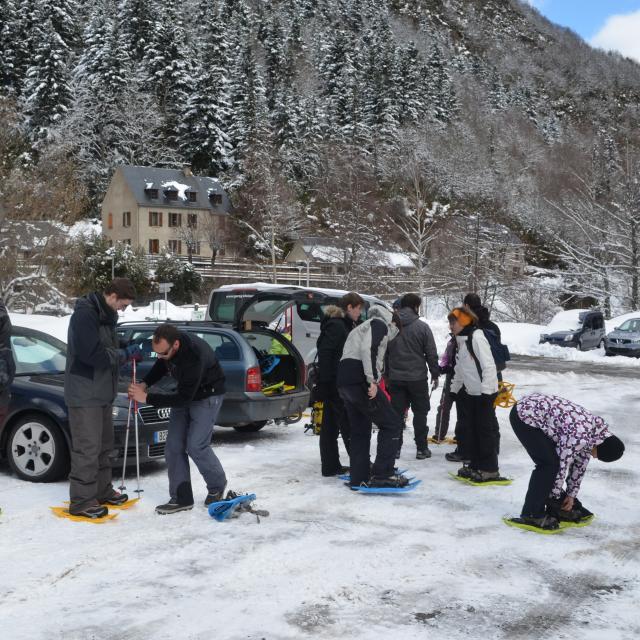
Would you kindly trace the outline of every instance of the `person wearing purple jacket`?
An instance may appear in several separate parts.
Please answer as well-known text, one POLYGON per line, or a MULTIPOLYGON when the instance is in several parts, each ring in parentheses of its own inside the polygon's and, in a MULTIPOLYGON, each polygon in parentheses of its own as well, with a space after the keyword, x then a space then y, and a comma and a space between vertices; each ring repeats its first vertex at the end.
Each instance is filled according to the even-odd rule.
POLYGON ((539 393, 533 393, 522 397, 510 412, 510 421, 515 434, 536 465, 532 473, 520 518, 511 518, 513 523, 535 530, 553 530, 559 528, 559 521, 577 522, 593 515, 581 506, 577 496, 591 456, 605 462, 615 461, 623 455, 624 445, 617 437, 609 432, 609 427, 602 418, 591 413, 581 406, 561 397, 539 393))

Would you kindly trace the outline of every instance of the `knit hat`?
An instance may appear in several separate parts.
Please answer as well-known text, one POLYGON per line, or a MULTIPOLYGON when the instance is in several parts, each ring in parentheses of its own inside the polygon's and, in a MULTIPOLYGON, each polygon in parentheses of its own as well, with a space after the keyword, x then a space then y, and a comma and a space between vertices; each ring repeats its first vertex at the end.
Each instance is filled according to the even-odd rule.
POLYGON ((472 315, 460 308, 454 308, 448 316, 450 320, 453 315, 461 326, 465 327, 473 323, 474 319, 472 315))
POLYGON ((609 435, 603 442, 596 446, 598 459, 604 462, 611 462, 619 459, 623 455, 625 448, 623 443, 619 438, 614 435, 609 435))

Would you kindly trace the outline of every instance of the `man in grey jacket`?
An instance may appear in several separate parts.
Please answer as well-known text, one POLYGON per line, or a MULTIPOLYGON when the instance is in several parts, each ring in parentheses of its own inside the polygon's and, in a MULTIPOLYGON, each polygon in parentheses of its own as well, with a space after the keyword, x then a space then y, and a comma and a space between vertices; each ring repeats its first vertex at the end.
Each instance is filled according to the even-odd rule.
POLYGON ((111 483, 112 471, 109 457, 113 449, 112 405, 116 396, 120 362, 124 360, 116 334, 117 312, 127 307, 135 297, 135 288, 127 278, 115 278, 102 293, 94 292, 78 299, 69 323, 64 391, 65 401, 68 407, 71 436, 70 504, 69 509, 70 514, 94 519, 105 517, 108 513, 107 505, 118 505, 127 501, 127 496, 116 491, 111 483))
MULTIPOLYGON (((428 382, 428 370, 432 376, 433 388, 437 388, 439 372, 437 348, 429 325, 419 319, 420 297, 413 293, 407 293, 401 299, 398 315, 401 323, 401 330, 398 336, 389 343, 387 378, 392 407, 398 412, 403 419, 408 407, 412 409, 415 440, 417 450, 416 459, 424 459, 432 456, 427 443, 428 430, 427 423, 427 415, 430 408, 428 382)), ((401 434, 399 453, 402 445, 401 434)))

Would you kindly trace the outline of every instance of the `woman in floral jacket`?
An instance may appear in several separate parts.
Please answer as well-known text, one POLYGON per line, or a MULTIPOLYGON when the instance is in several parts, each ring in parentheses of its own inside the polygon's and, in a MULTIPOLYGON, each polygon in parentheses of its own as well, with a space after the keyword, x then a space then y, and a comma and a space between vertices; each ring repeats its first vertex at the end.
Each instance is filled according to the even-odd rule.
POLYGON ((585 510, 581 511, 577 496, 590 458, 595 457, 606 463, 619 459, 624 451, 624 444, 614 435, 610 434, 608 426, 602 418, 592 414, 581 406, 561 397, 537 393, 533 393, 523 397, 513 408, 510 415, 510 421, 516 435, 536 465, 532 473, 521 516, 511 520, 517 524, 524 524, 536 529, 550 530, 559 528, 558 519, 574 521, 590 513, 585 510))

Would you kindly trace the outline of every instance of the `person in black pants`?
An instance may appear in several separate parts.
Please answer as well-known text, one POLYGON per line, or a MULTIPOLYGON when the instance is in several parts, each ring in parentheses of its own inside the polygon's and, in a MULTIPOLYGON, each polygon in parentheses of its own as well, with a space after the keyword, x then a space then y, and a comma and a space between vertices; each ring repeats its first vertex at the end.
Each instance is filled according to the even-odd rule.
POLYGON ((450 328, 458 343, 456 361, 450 394, 456 402, 456 406, 463 409, 459 415, 466 454, 470 460, 469 467, 463 466, 458 471, 459 476, 478 482, 492 481, 500 477, 498 465, 498 457, 492 421, 495 415, 493 405, 498 388, 496 368, 489 344, 484 334, 477 326, 477 316, 467 309, 459 307, 452 310, 448 317, 450 328))
POLYGON ((340 434, 348 455, 350 448, 350 429, 343 402, 339 395, 336 383, 338 367, 343 351, 344 344, 350 332, 357 324, 365 301, 355 291, 342 296, 338 306, 329 306, 324 310, 325 316, 321 324, 321 332, 317 342, 318 364, 318 381, 315 399, 323 401, 323 414, 319 440, 322 475, 326 477, 338 475, 348 470, 340 464, 338 438, 340 434))
POLYGON ((369 309, 369 320, 354 329, 347 338, 338 370, 337 386, 348 416, 351 430, 350 458, 351 476, 351 487, 366 485, 370 487, 401 487, 408 485, 408 479, 394 471, 395 457, 404 421, 392 407, 385 394, 377 388, 382 376, 387 342, 398 333, 399 320, 387 310, 378 305, 369 309), (370 443, 373 422, 379 428, 375 462, 370 466, 370 443))
MULTIPOLYGON (((421 301, 417 294, 407 293, 401 299, 398 314, 402 328, 398 336, 389 343, 388 354, 387 388, 391 396, 392 406, 404 420, 405 412, 411 407, 413 414, 413 422, 417 459, 431 458, 431 454, 427 442, 428 431, 427 416, 430 408, 428 374, 431 374, 433 388, 437 388, 439 376, 438 356, 434 339, 431 330, 427 324, 420 320, 419 313, 421 301)), ((402 446, 402 430, 400 436, 400 446, 402 446)), ((400 447, 396 455, 399 457, 400 447)))
POLYGON ((609 462, 619 459, 624 451, 624 445, 616 436, 611 434, 604 420, 565 398, 538 393, 532 393, 523 397, 511 410, 510 421, 515 434, 536 465, 532 473, 520 518, 511 518, 512 522, 541 530, 551 530, 559 528, 559 520, 578 522, 593 515, 580 504, 577 495, 591 457, 599 458, 602 462, 609 462))

